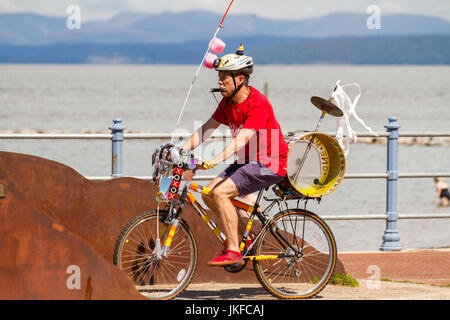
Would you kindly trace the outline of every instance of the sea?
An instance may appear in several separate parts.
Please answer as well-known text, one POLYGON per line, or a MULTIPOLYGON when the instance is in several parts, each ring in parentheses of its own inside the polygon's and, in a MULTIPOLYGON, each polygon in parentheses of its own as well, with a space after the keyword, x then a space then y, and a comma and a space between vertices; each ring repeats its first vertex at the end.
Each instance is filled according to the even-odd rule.
MULTIPOLYGON (((128 133, 173 133, 198 65, 129 65, 91 64, 70 65, 0 64, 0 133, 109 133, 114 118, 120 118, 128 133)), ((450 132, 450 66, 365 66, 343 65, 265 65, 256 67, 249 84, 267 95, 283 130, 314 130, 322 113, 310 103, 311 96, 320 96, 328 99, 338 80, 343 84, 358 83, 362 93, 355 111, 374 132, 385 133, 389 117, 396 117, 401 132, 450 132)), ((36 155, 68 165, 84 176, 107 176, 111 174, 111 140, 30 140, 0 139, 0 150, 36 155)), ((306 208, 322 216, 384 214, 386 210, 386 179, 345 179, 334 192, 323 197, 321 202, 311 201, 306 204, 306 208)), ((386 226, 385 220, 328 220, 329 224, 336 238, 339 251, 379 251, 386 226)), ((450 247, 450 219, 400 219, 397 224, 402 249, 413 249, 450 247)), ((201 68, 183 112, 178 130, 190 133, 208 119, 217 107, 217 102, 209 90, 217 85, 217 74, 209 69, 201 68)), ((450 147, 446 145, 399 144, 399 173, 450 173, 450 147)), ((434 204, 436 191, 433 178, 405 178, 398 181, 398 210, 399 214, 450 214, 450 207, 439 207, 434 204)), ((386 173, 387 151, 385 144, 351 143, 346 165, 346 174, 386 173)), ((170 141, 162 140, 127 140, 123 144, 124 157, 123 168, 124 176, 151 176, 151 155, 155 148, 170 141)), ((336 118, 325 116, 318 131, 331 133, 336 131, 336 118)), ((369 133, 357 120, 351 119, 352 128, 359 133, 369 133)), ((344 87, 351 99, 358 93, 356 87, 344 87)), ((201 174, 213 175, 226 168, 220 165, 212 171, 201 174)), ((225 132, 225 128, 219 128, 217 132, 225 132)))

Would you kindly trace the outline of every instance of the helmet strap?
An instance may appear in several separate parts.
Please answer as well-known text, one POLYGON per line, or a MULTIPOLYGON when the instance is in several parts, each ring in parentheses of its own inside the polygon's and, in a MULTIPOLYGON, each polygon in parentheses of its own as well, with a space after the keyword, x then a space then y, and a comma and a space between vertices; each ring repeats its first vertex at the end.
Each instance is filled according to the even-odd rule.
POLYGON ((231 99, 238 93, 245 83, 245 81, 241 83, 238 87, 236 87, 236 83, 235 76, 234 74, 231 75, 232 77, 235 89, 234 91, 229 98, 231 99))

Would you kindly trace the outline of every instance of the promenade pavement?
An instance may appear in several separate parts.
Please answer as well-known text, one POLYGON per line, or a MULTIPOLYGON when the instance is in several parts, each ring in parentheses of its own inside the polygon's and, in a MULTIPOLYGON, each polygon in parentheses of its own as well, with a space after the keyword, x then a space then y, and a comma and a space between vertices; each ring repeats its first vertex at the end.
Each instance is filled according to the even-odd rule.
MULTIPOLYGON (((357 279, 360 285, 356 287, 339 286, 330 284, 313 299, 326 300, 450 300, 450 249, 433 249, 431 250, 408 250, 396 252, 347 252, 339 253, 339 259, 345 269, 346 273, 357 279)), ((268 294, 257 281, 255 276, 255 283, 248 284, 218 283, 211 282, 202 284, 192 284, 176 299, 185 299, 204 300, 208 299, 245 300, 265 300, 278 299, 268 294)))

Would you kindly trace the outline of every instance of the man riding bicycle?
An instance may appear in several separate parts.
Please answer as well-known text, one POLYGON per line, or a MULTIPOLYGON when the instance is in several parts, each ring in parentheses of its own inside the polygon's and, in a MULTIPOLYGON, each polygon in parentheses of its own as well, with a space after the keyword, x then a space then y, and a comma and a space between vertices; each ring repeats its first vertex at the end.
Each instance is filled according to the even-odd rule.
POLYGON ((223 99, 213 114, 184 144, 182 148, 187 151, 192 150, 205 141, 220 124, 224 124, 230 128, 233 140, 211 161, 205 161, 201 169, 209 169, 235 155, 239 158, 215 178, 208 186, 212 191, 211 196, 203 196, 203 200, 210 209, 221 218, 227 240, 225 249, 220 256, 208 262, 209 266, 223 266, 236 264, 241 261, 242 255, 239 249, 238 226, 238 217, 235 209, 230 199, 240 196, 245 201, 254 200, 252 193, 270 186, 281 181, 286 174, 288 148, 271 105, 266 97, 253 87, 249 86, 249 78, 253 71, 253 62, 251 56, 245 56, 242 44, 235 54, 229 54, 216 61, 215 68, 218 73, 218 82, 223 99))

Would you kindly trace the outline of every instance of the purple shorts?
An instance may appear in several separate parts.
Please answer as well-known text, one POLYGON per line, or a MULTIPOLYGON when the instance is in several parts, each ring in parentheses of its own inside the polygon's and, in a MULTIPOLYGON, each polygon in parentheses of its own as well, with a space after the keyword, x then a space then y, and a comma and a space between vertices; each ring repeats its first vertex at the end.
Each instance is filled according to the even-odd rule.
POLYGON ((250 163, 242 164, 233 163, 217 176, 224 179, 229 177, 236 185, 240 196, 243 196, 260 190, 275 184, 281 181, 283 177, 273 172, 262 163, 255 161, 251 161, 250 163))

